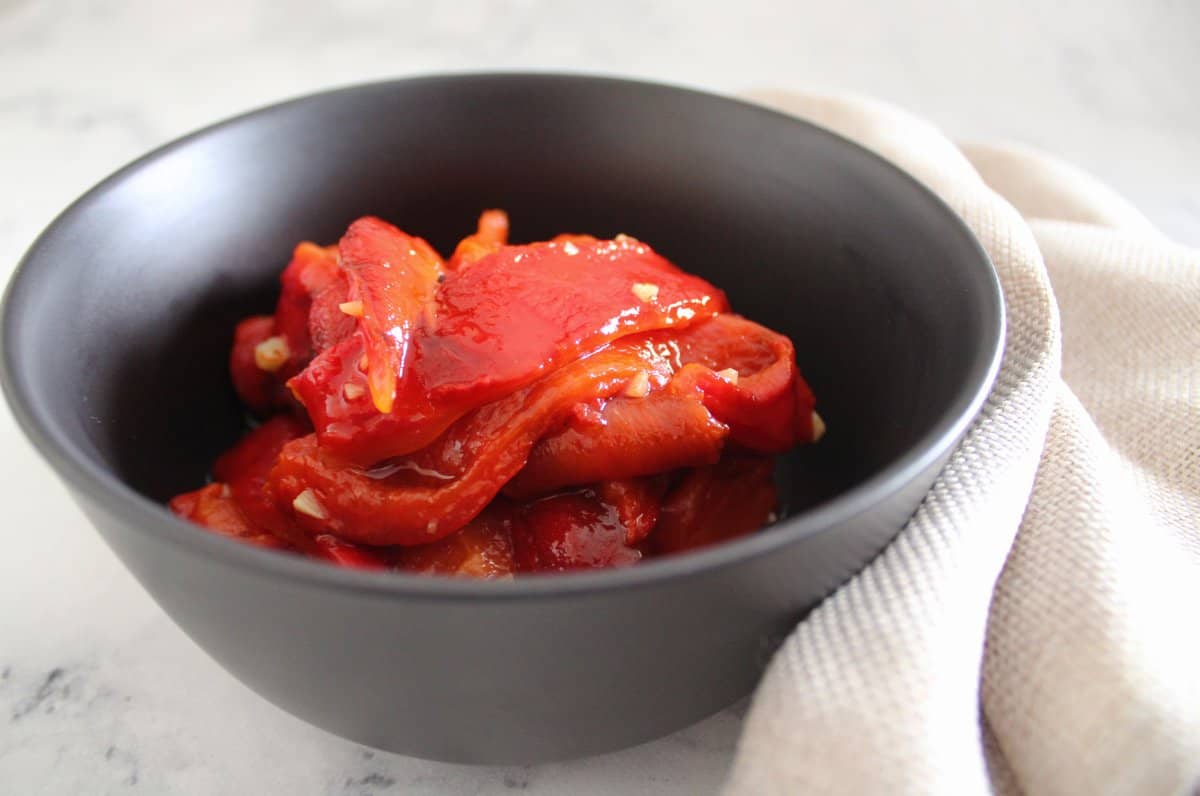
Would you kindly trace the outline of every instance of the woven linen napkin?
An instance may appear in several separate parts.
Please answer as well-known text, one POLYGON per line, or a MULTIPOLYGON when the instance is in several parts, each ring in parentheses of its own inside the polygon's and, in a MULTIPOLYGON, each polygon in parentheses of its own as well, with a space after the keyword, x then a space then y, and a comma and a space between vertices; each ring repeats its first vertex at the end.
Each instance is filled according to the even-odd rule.
POLYGON ((1200 793, 1200 251, 1173 245, 1121 197, 1075 168, 1029 150, 982 146, 956 147, 929 124, 877 102, 848 97, 760 94, 753 98, 833 129, 893 161, 941 196, 971 227, 998 269, 1007 305, 1008 336, 998 381, 985 407, 915 515, 881 556, 811 613, 781 646, 753 700, 729 780, 728 793, 1031 794, 1200 793))

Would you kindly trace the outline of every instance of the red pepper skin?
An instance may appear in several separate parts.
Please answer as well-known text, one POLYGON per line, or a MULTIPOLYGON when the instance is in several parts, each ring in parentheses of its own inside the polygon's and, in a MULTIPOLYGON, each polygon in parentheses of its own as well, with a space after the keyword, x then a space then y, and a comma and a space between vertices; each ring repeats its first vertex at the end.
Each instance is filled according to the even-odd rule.
POLYGON ((392 558, 386 550, 376 550, 353 544, 327 534, 320 534, 312 537, 311 544, 304 548, 310 557, 326 561, 337 566, 359 569, 374 570, 392 569, 392 558))
POLYGON ((666 487, 666 479, 658 478, 603 482, 590 489, 525 503, 514 503, 499 497, 461 530, 435 543, 411 547, 393 548, 395 567, 406 571, 491 579, 511 577, 516 571, 555 571, 629 564, 641 557, 632 547, 647 537, 657 521, 659 505, 666 487))
POLYGON ((249 521, 259 528, 294 542, 299 534, 288 516, 280 512, 265 491, 267 476, 284 445, 311 432, 308 422, 291 415, 279 415, 265 422, 245 435, 231 448, 219 457, 213 467, 213 480, 226 484, 232 497, 249 521))
POLYGON ((765 455, 779 454, 812 437, 813 398, 797 372, 790 340, 759 325, 729 312, 677 332, 657 332, 644 336, 645 344, 668 359, 677 373, 664 385, 652 385, 646 397, 619 397, 587 414, 591 422, 576 422, 538 442, 524 467, 505 488, 506 495, 528 497, 567 487, 715 464, 730 441, 738 449, 765 455), (727 369, 737 370, 737 377, 718 375, 727 369))
POLYGON ((339 566, 485 578, 507 578, 519 573, 631 565, 644 556, 670 555, 747 534, 771 520, 778 503, 769 457, 816 437, 813 395, 797 370, 789 339, 730 312, 724 294, 702 279, 686 274, 635 239, 567 235, 524 246, 508 246, 508 218, 491 209, 445 263, 427 243, 373 217, 353 223, 336 248, 301 243, 281 276, 282 291, 273 316, 249 317, 237 327, 229 365, 236 391, 253 411, 276 416, 249 433, 216 462, 213 473, 218 482, 172 499, 172 511, 215 532, 259 546, 292 551, 339 566))
POLYGON ((311 429, 305 421, 290 415, 280 415, 269 420, 247 434, 217 460, 213 468, 213 476, 219 481, 198 491, 179 496, 171 501, 170 509, 181 516, 216 532, 266 547, 299 551, 341 566, 375 569, 391 566, 385 553, 367 549, 328 535, 311 536, 303 531, 284 513, 279 511, 265 492, 266 479, 283 446, 290 441, 311 433, 311 429))
POLYGON ((552 242, 506 247, 481 260, 465 271, 447 278, 438 294, 437 328, 418 336, 419 372, 429 393, 435 398, 481 395, 487 401, 621 337, 661 328, 681 327, 728 309, 724 294, 703 280, 683 272, 640 242, 625 239, 582 244, 552 242), (654 299, 638 298, 634 285, 654 285, 654 299))
POLYGON ((278 372, 281 384, 301 370, 310 360, 314 354, 310 318, 315 298, 332 289, 337 294, 343 278, 338 265, 336 250, 332 247, 322 247, 306 242, 298 245, 294 251, 292 259, 281 275, 281 293, 275 311, 276 332, 286 339, 290 353, 288 363, 278 372))
POLYGON ((463 270, 488 255, 493 253, 508 242, 509 222, 506 212, 499 210, 486 210, 479 218, 476 232, 460 241, 446 266, 447 271, 458 271, 463 270))
POLYGON ((659 517, 661 501, 668 486, 668 476, 660 475, 654 477, 604 481, 597 484, 593 488, 598 500, 612 507, 626 532, 625 544, 632 547, 646 539, 656 526, 659 517))
POLYGON ((576 361, 527 387, 477 409, 439 437, 437 443, 410 456, 388 461, 385 478, 341 461, 312 435, 285 445, 269 477, 269 488, 277 506, 286 512, 300 493, 309 488, 328 514, 323 519, 298 514, 295 521, 314 533, 331 533, 348 540, 371 545, 425 545, 453 533, 476 516, 523 465, 535 441, 563 425, 577 404, 609 397, 625 389, 636 376, 655 371, 659 380, 670 374, 666 364, 643 346, 617 344, 584 360, 576 361))
MULTIPOLYGON (((308 332, 312 356, 316 356, 350 336, 354 333, 356 326, 355 319, 345 313, 342 307, 349 299, 349 281, 345 272, 339 268, 335 278, 312 295, 308 319, 308 332)), ((307 367, 311 358, 303 365, 307 367)))
POLYGON ((254 525, 241 510, 226 485, 219 483, 212 483, 198 490, 177 495, 168 502, 169 509, 177 515, 218 534, 260 547, 289 551, 293 547, 277 536, 254 525))
POLYGON ((316 313, 313 308, 323 297, 326 304, 345 291, 345 279, 339 269, 334 249, 305 242, 297 246, 289 263, 281 275, 281 292, 274 316, 254 316, 237 325, 230 360, 230 373, 236 391, 243 402, 258 414, 266 414, 277 410, 294 408, 296 402, 285 386, 286 382, 306 366, 314 354, 314 335, 327 345, 329 339, 345 336, 353 327, 342 318, 330 316, 327 311, 316 313), (282 338, 289 352, 286 360, 273 370, 263 370, 255 360, 255 348, 272 336, 282 338))
POLYGON ((287 395, 280 389, 280 383, 274 373, 262 369, 256 364, 255 351, 258 345, 275 335, 275 320, 273 316, 251 316, 241 321, 235 329, 229 364, 230 377, 239 400, 256 413, 265 414, 287 404, 287 395))
POLYGON ((516 570, 512 533, 515 511, 513 506, 502 500, 497 500, 458 532, 431 544, 395 549, 396 566, 402 570, 426 574, 452 575, 488 579, 510 578, 516 570))
POLYGON ((705 405, 717 420, 730 426, 730 441, 745 450, 764 455, 782 454, 799 444, 813 441, 812 417, 815 401, 796 368, 793 344, 788 338, 736 314, 725 313, 707 323, 695 326, 676 338, 680 366, 671 387, 675 390, 698 390, 705 405), (738 371, 735 381, 718 374, 727 370, 738 371))
POLYGON ((366 569, 386 569, 391 567, 391 561, 386 552, 372 550, 340 540, 330 535, 302 536, 296 538, 294 544, 286 538, 289 534, 268 530, 250 520, 226 484, 214 483, 195 491, 178 495, 169 502, 169 509, 179 516, 218 534, 255 546, 278 550, 300 552, 312 558, 323 560, 338 566, 366 569))
POLYGON ((708 546, 753 532, 769 522, 778 506, 778 494, 772 478, 774 465, 771 459, 752 457, 726 457, 714 466, 692 469, 663 499, 657 524, 649 539, 652 552, 657 555, 672 554, 708 546))
POLYGON ((339 260, 349 282, 349 300, 360 302, 361 308, 358 329, 366 356, 366 378, 373 406, 381 414, 391 414, 397 397, 398 382, 411 386, 409 371, 414 355, 413 340, 433 302, 435 290, 444 271, 442 260, 425 241, 408 235, 378 218, 366 217, 353 222, 339 244, 339 260))
MULTIPOLYGON (((365 352, 372 397, 387 384, 391 372, 375 371, 386 334, 366 333, 361 350, 350 337, 324 354, 289 383, 311 416, 322 446, 342 458, 362 466, 413 452, 431 443, 453 422, 475 408, 498 399, 617 339, 655 329, 683 328, 728 309, 724 294, 702 279, 684 273, 637 240, 591 241, 581 240, 503 247, 458 272, 448 272, 433 301, 424 304, 420 319, 397 325, 407 343, 405 365, 388 413, 370 401, 346 399, 345 384, 361 385, 360 359, 365 352), (633 287, 646 286, 640 299, 633 287)), ((389 259, 378 252, 386 246, 396 249, 408 244, 388 243, 381 232, 373 254, 359 253, 362 273, 378 272, 389 259)), ((414 302, 396 317, 416 313, 414 302)), ((372 326, 365 316, 359 328, 372 326)), ((348 256, 343 240, 343 267, 348 256)))
POLYGON ((616 509, 612 505, 599 500, 591 490, 552 496, 529 504, 521 514, 521 520, 513 527, 513 542, 517 570, 528 572, 577 570, 632 565, 641 558, 641 552, 626 545, 627 532, 616 509))
POLYGON ((657 474, 683 468, 715 463, 719 459, 730 428, 716 420, 697 395, 659 390, 641 398, 617 397, 599 411, 596 422, 586 426, 572 425, 539 441, 533 449, 525 466, 505 488, 505 494, 516 497, 531 497, 567 487, 657 474))

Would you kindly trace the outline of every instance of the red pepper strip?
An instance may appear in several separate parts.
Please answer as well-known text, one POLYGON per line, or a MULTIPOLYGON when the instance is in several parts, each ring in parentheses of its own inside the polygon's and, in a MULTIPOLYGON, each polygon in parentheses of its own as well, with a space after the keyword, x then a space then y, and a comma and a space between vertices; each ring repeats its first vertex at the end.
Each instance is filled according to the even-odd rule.
POLYGON ((593 487, 598 499, 614 508, 619 520, 626 531, 625 543, 631 546, 639 543, 649 535, 657 523, 661 501, 668 484, 667 476, 604 481, 593 487))
POLYGON ((352 335, 356 329, 356 320, 345 313, 342 308, 348 300, 349 282, 346 273, 339 268, 334 279, 312 295, 311 306, 307 320, 312 355, 317 355, 352 335))
POLYGON ((670 554, 706 546, 747 534, 767 524, 778 507, 778 495, 772 479, 773 461, 765 458, 726 457, 716 465, 693 470, 664 498, 656 527, 648 540, 655 554, 670 554))
POLYGON ((378 570, 391 568, 392 564, 386 552, 373 550, 341 540, 332 535, 322 534, 312 538, 309 544, 304 547, 309 556, 341 567, 378 570))
POLYGON ((578 422, 540 441, 531 452, 528 463, 505 489, 507 495, 523 498, 570 486, 651 474, 716 463, 729 436, 743 448, 766 454, 780 453, 811 437, 812 396, 796 370, 790 340, 733 313, 721 315, 678 332, 657 332, 646 336, 647 343, 673 360, 679 372, 664 390, 655 390, 643 398, 617 398, 596 412, 592 423, 578 422), (717 375, 728 368, 738 371, 735 385, 732 374, 717 375))
POLYGON ((476 232, 460 241, 446 266, 447 271, 459 271, 497 250, 508 242, 509 222, 507 215, 503 210, 494 210, 483 211, 478 221, 476 232))
POLYGON ((353 223, 338 245, 340 262, 349 280, 349 300, 362 302, 359 329, 365 347, 367 380, 373 404, 381 414, 391 413, 396 396, 398 380, 404 380, 414 353, 412 346, 413 336, 422 323, 427 304, 431 303, 443 269, 441 258, 421 239, 409 236, 379 218, 363 217, 353 223))
POLYGON ((221 483, 212 484, 202 490, 177 497, 169 504, 177 514, 215 531, 263 546, 282 549, 296 549, 314 557, 342 566, 365 568, 382 568, 388 566, 387 558, 380 552, 368 550, 328 535, 310 536, 299 529, 289 516, 279 511, 264 491, 267 476, 285 443, 310 433, 308 423, 291 416, 277 416, 248 433, 217 460, 213 468, 214 477, 221 483))
POLYGON ((339 272, 335 247, 319 247, 313 243, 303 242, 295 248, 292 259, 281 275, 282 288, 275 312, 276 334, 284 336, 290 352, 287 364, 276 373, 281 384, 303 368, 314 355, 309 323, 314 297, 339 281, 339 272))
POLYGON ((762 454, 785 453, 797 444, 813 441, 813 414, 815 400, 796 368, 793 345, 788 338, 740 316, 728 313, 689 328, 675 338, 681 367, 670 385, 670 390, 683 391, 696 388, 702 394, 704 404, 716 419, 730 426, 730 439, 745 449, 762 454), (718 371, 735 370, 737 375, 721 376, 718 371))
POLYGON ((352 541, 374 545, 409 545, 430 543, 453 533, 475 517, 523 465, 534 442, 562 425, 578 403, 609 397, 625 389, 631 380, 651 370, 659 380, 669 374, 669 366, 641 344, 616 344, 590 357, 576 361, 529 386, 472 412, 446 431, 435 444, 406 458, 390 460, 385 468, 368 473, 337 458, 312 435, 285 445, 268 481, 275 503, 290 512, 298 495, 308 489, 320 505, 319 516, 301 512, 296 519, 312 533, 331 533, 352 541))
POLYGON ((254 412, 264 413, 287 405, 289 398, 274 373, 262 369, 257 366, 255 352, 257 346, 276 334, 274 316, 251 316, 238 323, 234 333, 234 341, 231 351, 229 367, 232 382, 239 399, 254 412))
MULTIPOLYGON (((290 383, 309 413, 323 446, 342 458, 364 466, 423 448, 463 414, 508 394, 618 338, 654 329, 681 328, 728 309, 724 294, 705 281, 686 274, 636 240, 627 238, 617 241, 545 243, 502 248, 460 272, 449 273, 437 294, 436 311, 425 316, 426 324, 412 336, 413 364, 395 397, 391 414, 380 414, 367 402, 342 400, 343 386, 358 379, 352 337, 317 359, 290 383)), ((367 346, 368 360, 378 358, 367 346)))
POLYGON ((427 574, 453 575, 480 578, 498 578, 511 577, 515 569, 512 534, 513 510, 505 501, 496 501, 459 531, 439 541, 430 544, 395 549, 396 564, 399 569, 427 574))
POLYGON ((243 321, 237 326, 230 362, 230 370, 235 389, 244 403, 259 413, 295 406, 293 397, 284 387, 285 382, 306 366, 313 354, 313 340, 310 331, 310 318, 314 309, 314 298, 324 294, 340 277, 333 248, 321 248, 311 243, 302 243, 296 247, 292 259, 281 275, 282 288, 274 316, 254 316, 243 321), (279 337, 283 340, 285 358, 265 370, 256 360, 255 352, 258 345, 273 337, 279 337))
POLYGON ((274 549, 293 549, 284 540, 252 524, 240 508, 226 485, 218 483, 212 483, 198 490, 178 495, 171 499, 168 505, 171 511, 182 518, 222 535, 253 545, 274 549))
POLYGON ((309 538, 300 537, 298 546, 291 544, 281 535, 265 529, 252 521, 247 515, 241 502, 226 484, 212 483, 201 489, 173 497, 168 507, 179 516, 216 533, 253 545, 278 550, 299 550, 311 557, 327 561, 338 566, 368 569, 382 569, 391 566, 386 555, 325 535, 309 538))
POLYGON ((630 565, 641 559, 641 552, 626 545, 627 532, 614 506, 600 500, 590 491, 556 495, 532 503, 525 507, 520 520, 513 528, 513 543, 516 566, 519 571, 557 571, 630 565))
POLYGON ((286 443, 310 433, 311 429, 306 422, 293 416, 281 415, 267 421, 242 437, 237 443, 218 458, 213 467, 213 479, 228 486, 230 494, 250 523, 261 530, 275 534, 293 543, 304 541, 304 536, 299 534, 288 516, 277 510, 273 502, 265 492, 266 479, 275 460, 286 443))
POLYGON ((717 421, 694 392, 679 394, 664 390, 652 392, 644 398, 621 397, 610 401, 599 413, 598 422, 585 426, 576 424, 538 442, 524 467, 505 488, 505 493, 515 497, 526 497, 547 493, 559 488, 656 474, 681 468, 712 464, 717 462, 730 428, 717 421))
POLYGON ((728 309, 724 294, 700 278, 686 274, 640 242, 627 237, 620 241, 599 241, 586 245, 555 242, 505 247, 463 272, 449 276, 439 292, 438 327, 416 338, 420 375, 432 397, 470 396, 474 402, 502 394, 611 341, 635 333, 676 326, 681 327, 728 309))
POLYGON ((632 562, 638 558, 620 544, 622 532, 613 525, 614 518, 623 531, 625 546, 641 541, 653 528, 665 485, 665 478, 605 482, 586 492, 517 506, 499 497, 461 530, 433 544, 395 549, 397 567, 409 571, 487 578, 510 577, 517 570, 516 545, 520 544, 521 560, 526 572, 606 565, 614 560, 632 562))

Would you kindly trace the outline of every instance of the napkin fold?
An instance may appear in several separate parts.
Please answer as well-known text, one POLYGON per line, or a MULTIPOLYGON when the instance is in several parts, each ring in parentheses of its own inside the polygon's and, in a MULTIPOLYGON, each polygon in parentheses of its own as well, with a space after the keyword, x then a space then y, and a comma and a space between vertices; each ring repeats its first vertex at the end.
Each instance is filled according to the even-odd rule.
POLYGON ((884 104, 856 97, 763 93, 752 98, 830 128, 891 160, 941 196, 973 230, 996 266, 1005 295, 1008 333, 1000 374, 986 405, 914 516, 879 558, 815 609, 778 650, 752 702, 726 789, 729 794, 819 793, 942 794, 1163 794, 1200 792, 1200 251, 1172 244, 1128 202, 1086 173, 1033 150, 1010 146, 954 145, 930 124, 884 104))

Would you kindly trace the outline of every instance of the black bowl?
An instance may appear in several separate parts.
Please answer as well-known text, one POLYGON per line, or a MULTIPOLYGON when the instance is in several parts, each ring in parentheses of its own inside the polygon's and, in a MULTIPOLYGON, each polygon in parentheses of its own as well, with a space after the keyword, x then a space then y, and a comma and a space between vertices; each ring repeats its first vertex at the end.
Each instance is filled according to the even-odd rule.
POLYGON ((995 274, 976 240, 946 206, 906 174, 835 134, 756 106, 680 89, 611 79, 541 75, 477 75, 401 80, 323 93, 250 113, 172 143, 116 173, 67 209, 32 246, 9 286, 3 316, 3 387, 20 423, 110 545, 161 606, 200 646, 249 687, 305 720, 362 743, 427 758, 471 762, 528 762, 601 752, 645 741, 697 721, 748 693, 782 636, 817 602, 876 556, 909 517, 980 406, 996 372, 1003 335, 1002 299, 995 274), (788 457, 781 475, 791 516, 759 534, 712 549, 622 570, 486 582, 349 571, 233 543, 173 518, 162 502, 202 483, 213 459, 241 432, 244 420, 225 372, 234 321, 272 306, 279 272, 297 240, 333 241, 354 217, 376 213, 446 249, 488 206, 508 209, 519 241, 567 231, 633 235, 727 290, 735 309, 789 335, 830 430, 824 442, 788 457))

